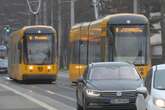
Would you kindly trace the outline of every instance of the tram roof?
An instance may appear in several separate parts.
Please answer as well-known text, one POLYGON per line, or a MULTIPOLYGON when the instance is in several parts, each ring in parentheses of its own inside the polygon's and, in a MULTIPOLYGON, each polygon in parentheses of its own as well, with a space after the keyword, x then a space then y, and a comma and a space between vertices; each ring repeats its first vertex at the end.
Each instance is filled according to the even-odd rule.
MULTIPOLYGON (((122 25, 133 24, 137 25, 142 24, 148 24, 148 20, 144 15, 138 14, 128 13, 124 13, 122 14, 118 14, 108 15, 100 19, 90 22, 88 22, 77 24, 73 26, 72 27, 70 33, 70 40, 80 39, 80 36, 79 35, 81 30, 81 34, 84 34, 85 37, 88 33, 87 29, 92 29, 93 31, 98 30, 100 30, 97 32, 101 32, 100 29, 108 28, 106 27, 109 25, 122 25)), ((102 32, 102 36, 104 34, 106 34, 102 32)))
POLYGON ((148 24, 149 21, 148 20, 144 15, 131 13, 122 13, 118 14, 108 15, 100 19, 94 21, 82 23, 77 24, 72 27, 72 29, 76 29, 81 27, 85 27, 91 25, 99 24, 103 22, 107 24, 148 24))
POLYGON ((31 26, 26 26, 22 28, 25 30, 31 28, 46 28, 55 29, 51 26, 43 25, 33 25, 31 26))
POLYGON ((103 20, 107 20, 106 21, 110 23, 108 24, 147 24, 148 23, 148 19, 143 15, 139 14, 127 13, 122 13, 124 14, 119 14, 109 15, 103 18, 103 20))
POLYGON ((89 26, 89 24, 92 22, 82 22, 84 23, 79 23, 73 26, 71 29, 77 29, 77 28, 89 26))
POLYGON ((41 31, 43 33, 50 33, 55 32, 56 33, 55 29, 51 26, 41 25, 36 25, 32 26, 26 26, 21 29, 26 33, 35 33, 41 31))

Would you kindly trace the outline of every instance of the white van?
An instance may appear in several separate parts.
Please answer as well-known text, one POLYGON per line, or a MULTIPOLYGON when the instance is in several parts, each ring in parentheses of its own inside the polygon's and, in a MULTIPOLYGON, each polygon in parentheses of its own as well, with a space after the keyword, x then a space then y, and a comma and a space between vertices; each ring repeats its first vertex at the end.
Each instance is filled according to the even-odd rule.
POLYGON ((145 83, 146 88, 147 86, 148 91, 148 95, 146 99, 146 102, 147 110, 165 110, 165 64, 163 64, 159 65, 153 66, 148 75, 146 78, 145 83))

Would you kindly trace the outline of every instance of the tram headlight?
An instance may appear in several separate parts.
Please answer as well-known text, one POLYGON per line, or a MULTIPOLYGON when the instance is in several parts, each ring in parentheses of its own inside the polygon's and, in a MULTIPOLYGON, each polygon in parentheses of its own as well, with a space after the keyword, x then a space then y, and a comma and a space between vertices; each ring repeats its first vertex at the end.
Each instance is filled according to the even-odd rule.
POLYGON ((47 66, 47 69, 50 70, 51 70, 51 66, 47 66))
POLYGON ((29 70, 33 70, 35 68, 33 66, 29 66, 29 70))
POLYGON ((84 67, 80 65, 78 65, 77 64, 76 69, 82 69, 84 67))

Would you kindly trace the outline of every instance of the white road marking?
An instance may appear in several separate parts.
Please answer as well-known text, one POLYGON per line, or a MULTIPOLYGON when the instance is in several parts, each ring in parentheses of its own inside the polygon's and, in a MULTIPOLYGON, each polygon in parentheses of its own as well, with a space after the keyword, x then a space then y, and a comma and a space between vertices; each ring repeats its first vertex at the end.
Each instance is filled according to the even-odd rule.
POLYGON ((46 92, 53 95, 54 94, 56 94, 54 92, 47 90, 46 92))
MULTIPOLYGON (((52 94, 52 95, 56 95, 56 96, 62 97, 62 98, 68 99, 68 100, 73 101, 74 103, 76 103, 76 100, 74 98, 71 98, 72 97, 64 96, 65 95, 59 94, 52 91, 49 91, 49 90, 45 91, 46 93, 52 94)), ((69 87, 60 87, 60 88, 70 89, 70 90, 73 90, 73 88, 69 88, 69 87)), ((22 92, 16 91, 18 92, 21 93, 21 96, 26 95, 28 97, 33 98, 25 94, 21 93, 22 92)), ((3 85, 6 86, 8 88, 12 89, 11 91, 13 91, 14 93, 15 89, 11 88, 9 86, 3 85), (14 90, 14 91, 13 90, 14 90)), ((6 80, 13 80, 6 76, 6 77, 4 77, 6 80)), ((33 89, 35 87, 43 91, 42 89, 36 86, 33 86, 33 89)), ((32 90, 30 90, 29 92, 32 92, 32 90)), ((53 109, 48 109, 48 110, 53 110, 53 109)), ((3 84, 0 84, 1 87, 3 84)), ((54 109, 54 110, 57 110, 57 109, 54 109)), ((58 87, 59 87, 59 86, 58 87)), ((26 97, 25 97, 26 98, 26 97)), ((29 99, 30 100, 30 99, 29 99)), ((42 102, 43 103, 43 102, 42 102)), ((48 105, 49 106, 49 105, 48 105)))
POLYGON ((34 91, 30 90, 28 91, 31 93, 34 91))
MULTIPOLYGON (((55 95, 69 100, 75 102, 77 101, 73 98, 60 94, 50 91, 48 91, 50 92, 46 91, 47 93, 55 95)), ((43 89, 41 89, 38 87, 41 91, 43 89)))
POLYGON ((9 81, 12 80, 10 77, 5 76, 4 79, 9 80, 9 81))
POLYGON ((20 92, 6 85, 2 84, 0 84, 0 86, 15 93, 26 98, 27 99, 37 104, 42 107, 47 109, 48 110, 59 110, 45 103, 30 96, 20 92))
POLYGON ((46 92, 50 94, 59 96, 72 101, 75 102, 76 102, 76 100, 70 97, 65 96, 54 92, 52 91, 47 90, 46 92))
MULTIPOLYGON (((71 101, 75 102, 77 101, 73 98, 60 94, 53 92, 53 94, 52 91, 49 91, 50 92, 47 91, 44 92, 51 94, 49 93, 51 92, 52 94, 63 98, 67 99, 71 101)), ((36 86, 36 88, 40 89, 42 91, 44 90, 42 89, 41 88, 36 86)))
MULTIPOLYGON (((57 85, 57 87, 66 89, 71 90, 75 90, 73 88, 65 87, 67 85, 62 84, 64 85, 60 86, 57 85)), ((60 83, 59 85, 61 85, 60 83)))

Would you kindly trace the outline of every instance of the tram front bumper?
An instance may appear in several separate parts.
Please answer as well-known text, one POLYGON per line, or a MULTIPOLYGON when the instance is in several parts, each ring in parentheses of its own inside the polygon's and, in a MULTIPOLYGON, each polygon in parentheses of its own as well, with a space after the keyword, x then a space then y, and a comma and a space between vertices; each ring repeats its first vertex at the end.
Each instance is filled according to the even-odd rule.
POLYGON ((53 75, 43 74, 36 74, 30 75, 26 74, 24 75, 23 76, 23 80, 48 80, 55 81, 57 77, 57 75, 53 75))

